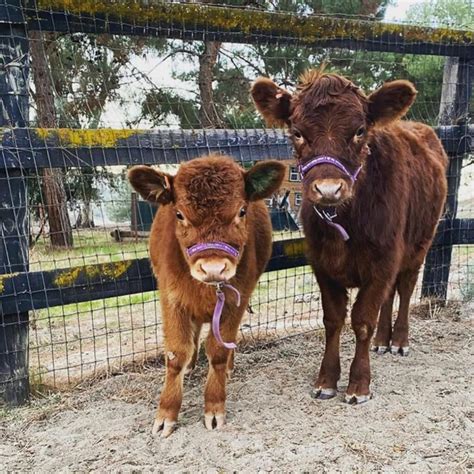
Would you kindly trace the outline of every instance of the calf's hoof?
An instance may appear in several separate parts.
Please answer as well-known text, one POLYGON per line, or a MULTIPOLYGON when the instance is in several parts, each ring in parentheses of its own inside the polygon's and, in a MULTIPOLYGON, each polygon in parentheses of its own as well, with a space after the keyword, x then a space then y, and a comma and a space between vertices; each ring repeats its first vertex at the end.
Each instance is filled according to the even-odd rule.
POLYGON ((207 412, 209 413, 205 413, 204 422, 205 426, 208 430, 221 429, 225 424, 225 413, 221 413, 207 412))
POLYGON ((335 397, 337 393, 337 390, 333 388, 325 388, 319 387, 311 390, 310 394, 312 398, 320 400, 327 400, 335 397))
POLYGON ((390 349, 392 355, 400 355, 405 357, 409 355, 409 348, 408 346, 404 346, 400 347, 398 346, 392 345, 390 349))
POLYGON ((372 347, 372 351, 376 353, 378 355, 382 355, 388 352, 389 351, 389 347, 387 346, 379 345, 375 345, 372 347))
POLYGON ((345 402, 352 405, 356 405, 364 403, 368 401, 373 398, 372 392, 366 395, 359 395, 346 393, 345 398, 345 402))
POLYGON ((160 437, 165 438, 169 437, 174 431, 176 425, 176 421, 164 418, 157 418, 154 422, 152 429, 152 435, 155 436, 160 432, 160 437))

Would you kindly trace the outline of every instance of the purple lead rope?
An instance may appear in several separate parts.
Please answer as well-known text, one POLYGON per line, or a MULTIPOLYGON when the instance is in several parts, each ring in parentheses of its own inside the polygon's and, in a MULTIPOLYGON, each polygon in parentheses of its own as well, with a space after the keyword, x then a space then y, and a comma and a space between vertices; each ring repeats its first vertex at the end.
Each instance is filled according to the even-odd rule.
MULTIPOLYGON (((326 164, 330 164, 343 171, 351 180, 354 184, 363 166, 359 166, 354 173, 350 173, 348 169, 337 159, 326 155, 320 155, 303 165, 299 166, 300 175, 304 181, 307 172, 317 165, 326 164)), ((335 209, 332 214, 325 210, 320 210, 314 205, 313 207, 318 216, 339 232, 344 241, 346 241, 350 238, 343 226, 337 223, 333 222, 333 220, 337 215, 335 209)))
POLYGON ((212 329, 214 336, 219 344, 223 346, 228 349, 234 349, 237 347, 235 343, 230 343, 224 342, 220 333, 220 321, 225 302, 225 295, 223 291, 222 292, 222 287, 226 287, 230 289, 235 292, 238 307, 240 306, 241 298, 239 291, 234 287, 227 283, 218 283, 216 291, 217 301, 215 307, 212 320, 212 329))
MULTIPOLYGON (((240 292, 234 287, 228 283, 222 282, 216 283, 216 293, 217 299, 212 319, 211 325, 214 336, 219 344, 228 349, 234 349, 237 347, 235 343, 228 343, 223 341, 220 331, 220 322, 225 302, 225 295, 221 288, 226 287, 230 289, 236 294, 237 306, 240 306, 241 298, 240 292)), ((219 250, 236 258, 239 258, 239 251, 227 243, 219 241, 212 242, 207 242, 199 243, 187 248, 186 251, 189 257, 201 252, 208 250, 219 250)))

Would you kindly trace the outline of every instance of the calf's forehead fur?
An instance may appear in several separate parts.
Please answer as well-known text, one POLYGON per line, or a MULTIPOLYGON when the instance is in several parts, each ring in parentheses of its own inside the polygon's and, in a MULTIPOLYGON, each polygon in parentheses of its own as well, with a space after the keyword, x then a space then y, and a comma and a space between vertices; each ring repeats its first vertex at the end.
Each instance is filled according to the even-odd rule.
POLYGON ((338 112, 344 113, 344 117, 353 116, 355 121, 359 121, 363 120, 367 112, 368 100, 364 93, 355 85, 349 80, 341 76, 333 74, 324 74, 317 70, 310 70, 303 74, 300 79, 300 84, 296 93, 293 98, 291 119, 295 123, 303 122, 309 125, 317 122, 322 118, 321 111, 322 108, 329 110, 333 113, 338 112))
POLYGON ((194 160, 181 166, 174 180, 174 190, 177 207, 182 206, 196 213, 201 217, 214 213, 221 214, 226 212, 235 213, 237 207, 243 204, 245 200, 245 190, 243 170, 230 158, 219 156, 212 156, 194 160))

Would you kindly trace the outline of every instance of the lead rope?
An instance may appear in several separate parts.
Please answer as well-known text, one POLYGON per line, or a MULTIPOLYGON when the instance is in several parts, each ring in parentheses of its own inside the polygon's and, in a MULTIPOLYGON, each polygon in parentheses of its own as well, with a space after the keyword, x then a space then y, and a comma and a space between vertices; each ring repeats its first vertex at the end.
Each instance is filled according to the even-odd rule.
POLYGON ((216 284, 216 292, 217 300, 214 311, 212 321, 212 329, 214 336, 219 344, 228 349, 234 349, 237 347, 235 343, 228 343, 223 341, 220 331, 220 321, 225 302, 225 295, 221 288, 226 287, 235 292, 236 298, 237 307, 239 307, 241 303, 241 297, 240 293, 236 288, 229 284, 221 282, 221 283, 216 284))
POLYGON ((350 238, 347 232, 343 226, 333 221, 334 218, 337 217, 337 212, 334 210, 333 214, 329 214, 329 212, 325 210, 319 210, 314 204, 313 208, 319 217, 325 221, 329 225, 336 229, 340 234, 344 241, 348 241, 350 238))

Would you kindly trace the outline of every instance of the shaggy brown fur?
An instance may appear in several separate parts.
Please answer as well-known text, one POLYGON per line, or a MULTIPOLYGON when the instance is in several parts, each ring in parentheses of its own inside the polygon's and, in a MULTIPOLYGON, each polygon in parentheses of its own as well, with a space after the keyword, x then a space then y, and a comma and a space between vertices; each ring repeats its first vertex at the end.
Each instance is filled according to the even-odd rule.
MULTIPOLYGON (((246 172, 229 157, 211 156, 193 160, 180 166, 177 176, 171 176, 146 166, 136 166, 129 171, 130 182, 143 198, 161 205, 153 222, 150 239, 150 256, 154 272, 159 282, 167 367, 165 384, 162 391, 154 429, 162 429, 162 436, 170 435, 177 420, 182 398, 182 385, 185 369, 193 367, 197 358, 201 325, 210 322, 216 301, 216 287, 205 283, 207 275, 202 270, 207 266, 212 269, 222 264, 222 275, 213 275, 212 280, 229 281, 241 294, 241 305, 236 308, 234 294, 225 289, 226 301, 221 322, 221 334, 225 342, 235 342, 240 323, 252 292, 271 255, 271 224, 267 209, 262 199, 269 196, 279 188, 285 172, 284 164, 273 161, 259 163, 246 172), (186 249, 194 244, 213 241, 226 242, 241 252, 238 259, 216 250, 207 250, 191 257, 187 256, 186 249)), ((207 428, 220 427, 224 424, 226 375, 233 369, 233 352, 219 345, 210 330, 206 343, 206 351, 209 361, 209 372, 205 392, 205 423, 207 428)))
POLYGON ((416 283, 418 273, 432 240, 445 201, 447 157, 439 140, 431 128, 420 123, 399 121, 415 100, 416 90, 409 81, 396 81, 386 84, 368 96, 347 79, 337 75, 312 72, 304 75, 303 82, 293 97, 266 78, 258 79, 251 90, 258 109, 267 120, 288 125, 299 162, 303 164, 320 154, 336 157, 352 173, 362 164, 362 170, 355 184, 335 166, 324 164, 311 169, 304 180, 302 217, 308 248, 308 256, 321 290, 326 334, 326 350, 316 382, 315 397, 329 398, 335 395, 340 372, 339 337, 347 310, 347 288, 360 287, 351 315, 352 324, 356 337, 356 352, 351 367, 346 399, 353 403, 365 402, 370 396, 369 345, 380 315, 375 345, 379 353, 384 353, 391 345, 393 353, 408 354, 408 314, 410 297, 416 283), (351 238, 345 243, 337 231, 315 213, 314 206, 321 209, 329 205, 338 212, 335 221, 347 230, 351 238), (400 305, 398 317, 393 328, 391 322, 394 291, 400 294, 400 305))

